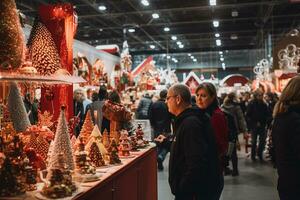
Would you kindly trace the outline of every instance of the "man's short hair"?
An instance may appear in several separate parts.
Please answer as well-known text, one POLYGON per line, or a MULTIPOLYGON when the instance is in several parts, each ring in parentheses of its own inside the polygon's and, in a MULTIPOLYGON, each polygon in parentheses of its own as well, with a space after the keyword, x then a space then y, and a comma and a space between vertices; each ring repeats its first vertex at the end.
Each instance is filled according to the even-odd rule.
POLYGON ((159 95, 161 99, 166 99, 167 95, 167 92, 169 92, 165 89, 161 91, 159 95))
POLYGON ((181 96, 182 99, 184 103, 189 104, 191 104, 191 94, 189 88, 184 84, 177 84, 173 85, 170 89, 173 91, 174 95, 177 95, 181 96))

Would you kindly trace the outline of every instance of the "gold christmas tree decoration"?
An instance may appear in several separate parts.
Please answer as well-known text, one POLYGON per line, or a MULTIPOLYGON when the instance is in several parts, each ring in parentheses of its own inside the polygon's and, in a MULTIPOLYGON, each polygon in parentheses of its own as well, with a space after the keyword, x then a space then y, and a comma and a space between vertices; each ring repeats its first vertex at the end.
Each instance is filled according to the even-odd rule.
POLYGON ((97 144, 95 143, 97 142, 93 142, 90 149, 89 156, 91 160, 91 161, 94 165, 96 167, 100 167, 105 165, 105 163, 102 156, 97 144))
POLYGON ((102 136, 99 129, 97 125, 95 125, 90 137, 89 141, 87 143, 86 148, 85 146, 86 150, 86 151, 90 152, 90 149, 93 143, 97 143, 96 144, 102 155, 103 156, 105 156, 107 154, 107 150, 105 148, 104 144, 102 142, 102 136))
POLYGON ((0 31, 1 45, 0 52, 0 71, 11 67, 14 69, 18 68, 21 66, 24 56, 23 52, 25 48, 23 32, 21 26, 15 2, 14 0, 2 0, 0 3, 0 31))
POLYGON ((38 19, 36 19, 31 32, 28 42, 27 47, 28 45, 30 56, 31 54, 32 63, 33 67, 37 69, 38 72, 42 75, 49 75, 53 74, 58 70, 61 68, 60 58, 55 44, 51 34, 45 26, 45 25, 41 23, 38 19))
POLYGON ((85 150, 85 146, 82 138, 80 138, 80 142, 78 146, 78 151, 76 151, 75 156, 76 167, 76 171, 83 175, 86 174, 96 174, 96 170, 95 169, 90 163, 90 159, 86 151, 85 150))
POLYGON ((44 161, 46 161, 48 152, 49 151, 49 147, 50 145, 45 139, 42 135, 39 135, 37 138, 37 145, 36 152, 42 157, 44 161))
POLYGON ((120 141, 119 149, 121 157, 122 156, 129 156, 130 154, 131 147, 128 136, 128 132, 126 130, 122 130, 121 132, 120 141))
POLYGON ((94 126, 91 115, 90 110, 87 111, 89 112, 87 112, 85 120, 80 132, 79 137, 81 137, 83 140, 84 144, 88 144, 87 143, 94 128, 94 126))

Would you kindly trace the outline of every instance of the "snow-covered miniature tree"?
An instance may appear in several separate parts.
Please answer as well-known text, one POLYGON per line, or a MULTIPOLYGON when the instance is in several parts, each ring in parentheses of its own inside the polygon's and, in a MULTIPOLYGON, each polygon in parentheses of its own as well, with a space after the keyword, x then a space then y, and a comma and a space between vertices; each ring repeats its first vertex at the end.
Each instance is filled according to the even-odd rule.
POLYGON ((84 144, 88 144, 87 143, 94 128, 94 126, 91 115, 90 110, 87 111, 89 112, 87 112, 85 120, 79 135, 79 138, 80 136, 83 140, 84 144))
POLYGON ((16 82, 12 82, 10 85, 10 91, 8 97, 8 109, 10 113, 10 116, 12 120, 14 128, 17 132, 22 132, 26 130, 30 125, 30 122, 25 108, 24 103, 21 96, 20 91, 18 87, 16 82))
POLYGON ((58 156, 61 152, 63 154, 66 160, 66 163, 67 169, 72 170, 74 169, 74 162, 73 157, 71 144, 70 140, 70 136, 68 131, 68 127, 65 115, 65 108, 66 107, 62 106, 60 115, 58 120, 58 124, 56 132, 52 150, 49 163, 49 166, 50 170, 53 166, 57 165, 58 160, 58 156))
POLYGON ((86 151, 90 152, 91 147, 94 142, 95 142, 99 149, 103 157, 104 156, 107 154, 107 151, 103 143, 102 142, 102 136, 99 129, 97 125, 95 125, 90 137, 89 141, 87 143, 86 147, 86 151))
POLYGON ((95 143, 97 142, 93 142, 90 149, 89 156, 91 160, 91 161, 95 166, 96 167, 100 167, 105 165, 105 163, 102 156, 97 144, 95 143))

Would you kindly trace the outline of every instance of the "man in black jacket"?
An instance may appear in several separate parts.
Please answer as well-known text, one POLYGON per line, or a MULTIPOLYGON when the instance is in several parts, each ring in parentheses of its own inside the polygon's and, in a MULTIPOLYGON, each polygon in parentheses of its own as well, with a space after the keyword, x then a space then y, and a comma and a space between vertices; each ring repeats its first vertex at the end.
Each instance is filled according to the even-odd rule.
MULTIPOLYGON (((151 125, 153 129, 154 134, 154 138, 157 138, 161 133, 165 136, 169 136, 171 133, 171 115, 168 110, 168 108, 165 102, 167 95, 168 90, 163 89, 160 93, 160 99, 155 102, 150 106, 149 113, 149 117, 151 125)), ((157 159, 158 165, 158 170, 163 170, 163 162, 169 150, 165 145, 158 143, 158 150, 157 148, 158 155, 157 159)))
POLYGON ((176 84, 169 89, 166 100, 168 106, 169 112, 175 115, 174 130, 174 138, 171 148, 169 166, 169 182, 172 192, 175 196, 175 200, 194 200, 196 199, 215 200, 219 199, 221 185, 221 171, 218 164, 217 150, 215 138, 208 117, 200 109, 191 106, 191 95, 188 87, 182 84, 176 84))

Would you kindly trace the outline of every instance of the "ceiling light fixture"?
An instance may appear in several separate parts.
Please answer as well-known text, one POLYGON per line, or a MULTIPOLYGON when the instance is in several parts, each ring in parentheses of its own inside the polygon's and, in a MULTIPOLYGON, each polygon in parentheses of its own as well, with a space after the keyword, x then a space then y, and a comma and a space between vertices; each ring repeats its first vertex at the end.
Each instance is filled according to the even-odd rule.
POLYGON ((237 17, 238 15, 238 11, 234 10, 233 9, 232 14, 231 12, 232 17, 237 17))
POLYGON ((216 40, 216 45, 219 46, 221 46, 221 40, 219 39, 216 40))
POLYGON ((191 56, 190 52, 188 55, 189 56, 191 56))
POLYGON ((134 28, 130 28, 129 27, 128 32, 133 33, 135 32, 135 29, 134 28))
POLYGON ((172 36, 171 39, 175 41, 176 39, 177 41, 177 37, 176 36, 172 36))
POLYGON ((168 59, 170 59, 172 57, 168 55, 167 58, 168 59))
POLYGON ((106 6, 102 5, 101 5, 97 8, 101 11, 105 11, 107 9, 106 6))
POLYGON ((191 59, 194 59, 194 56, 191 56, 191 59))
POLYGON ((209 0, 210 7, 211 6, 216 6, 217 2, 216 4, 216 0, 209 0))
POLYGON ((219 54, 222 55, 224 53, 221 51, 219 51, 219 54))
POLYGON ((215 33, 215 37, 217 38, 221 36, 220 35, 219 33, 215 33))
POLYGON ((219 21, 215 20, 213 20, 213 26, 215 27, 219 27, 219 21))
POLYGON ((145 6, 149 6, 150 5, 148 0, 141 0, 141 3, 145 6))
POLYGON ((222 61, 223 63, 224 59, 223 56, 222 58, 221 56, 220 61, 222 61))
POLYGON ((180 49, 184 48, 184 46, 182 43, 180 46, 179 44, 179 48, 182 48, 180 49))
POLYGON ((235 40, 239 38, 238 37, 236 34, 231 34, 230 38, 231 40, 235 40))
POLYGON ((98 30, 101 32, 104 30, 101 28, 98 30))
POLYGON ((153 19, 158 19, 159 18, 159 14, 157 13, 153 13, 152 16, 153 19))
POLYGON ((226 68, 225 63, 222 63, 222 67, 224 71, 226 68))
POLYGON ((155 49, 155 45, 150 45, 151 50, 152 49, 155 49))
POLYGON ((169 32, 170 30, 170 28, 169 27, 165 27, 164 30, 165 32, 169 32))
POLYGON ((197 62, 197 59, 193 59, 194 62, 197 62))
POLYGON ((178 45, 182 45, 182 42, 178 41, 175 43, 178 45))

